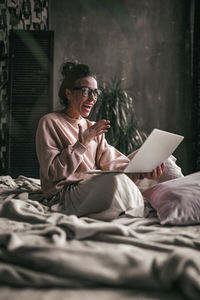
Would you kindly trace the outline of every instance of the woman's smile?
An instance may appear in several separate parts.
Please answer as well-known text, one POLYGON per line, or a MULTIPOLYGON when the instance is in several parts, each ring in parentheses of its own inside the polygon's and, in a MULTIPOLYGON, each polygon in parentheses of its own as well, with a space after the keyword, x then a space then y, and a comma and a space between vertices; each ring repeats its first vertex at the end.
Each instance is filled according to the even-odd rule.
POLYGON ((87 103, 83 103, 82 106, 82 108, 88 115, 92 109, 94 105, 94 104, 87 103))

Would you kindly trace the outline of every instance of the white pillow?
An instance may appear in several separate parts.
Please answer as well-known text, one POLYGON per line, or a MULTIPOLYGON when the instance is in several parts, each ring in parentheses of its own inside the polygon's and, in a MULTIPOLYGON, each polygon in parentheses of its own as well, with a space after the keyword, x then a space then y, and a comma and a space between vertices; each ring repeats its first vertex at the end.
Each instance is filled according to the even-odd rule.
POLYGON ((186 225, 191 224, 195 224, 200 223, 200 172, 198 172, 179 178, 160 183, 150 188, 143 192, 143 196, 150 202, 152 206, 156 211, 161 224, 186 225))

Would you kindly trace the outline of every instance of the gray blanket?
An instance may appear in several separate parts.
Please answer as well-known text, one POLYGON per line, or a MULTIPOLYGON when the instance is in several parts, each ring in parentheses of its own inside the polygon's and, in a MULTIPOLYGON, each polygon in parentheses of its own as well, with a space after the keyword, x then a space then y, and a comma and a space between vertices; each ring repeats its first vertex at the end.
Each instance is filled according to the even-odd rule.
POLYGON ((88 218, 78 218, 72 215, 68 216, 60 213, 51 212, 46 201, 43 197, 40 188, 39 181, 21 176, 15 180, 8 176, 0 176, 0 283, 12 286, 23 287, 73 287, 118 286, 136 289, 177 289, 184 295, 190 299, 199 299, 200 293, 200 225, 190 226, 161 226, 155 212, 149 206, 149 215, 145 218, 135 218, 121 217, 111 222, 103 222, 88 218))

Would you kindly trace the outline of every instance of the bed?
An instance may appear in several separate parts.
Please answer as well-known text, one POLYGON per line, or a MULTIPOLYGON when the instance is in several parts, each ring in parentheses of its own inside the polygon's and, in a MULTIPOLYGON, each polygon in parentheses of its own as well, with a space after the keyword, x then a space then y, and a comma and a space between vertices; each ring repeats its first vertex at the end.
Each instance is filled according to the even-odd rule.
MULTIPOLYGON (((196 218, 185 219, 185 223, 178 223, 176 218, 175 224, 166 221, 166 216, 162 216, 162 212, 154 202, 163 192, 163 184, 159 185, 160 189, 155 192, 155 187, 149 188, 149 195, 144 195, 145 199, 149 196, 149 201, 145 200, 145 218, 133 218, 123 215, 111 222, 105 222, 85 217, 79 218, 73 215, 68 216, 61 213, 52 212, 42 194, 39 180, 22 176, 15 179, 8 176, 0 176, 0 284, 0 300, 11 299, 71 299, 135 299, 142 299, 146 300, 155 299, 200 299, 200 219, 199 207, 200 171, 192 175, 192 183, 196 187, 191 189, 191 179, 188 197, 192 204, 183 209, 188 212, 188 207, 193 207, 192 214, 196 214, 196 218)), ((186 175, 182 186, 187 187, 188 180, 186 175)), ((188 192, 184 189, 183 195, 188 192)), ((176 179, 182 182, 184 179, 176 179)), ((169 188, 174 190, 173 185, 169 188)))

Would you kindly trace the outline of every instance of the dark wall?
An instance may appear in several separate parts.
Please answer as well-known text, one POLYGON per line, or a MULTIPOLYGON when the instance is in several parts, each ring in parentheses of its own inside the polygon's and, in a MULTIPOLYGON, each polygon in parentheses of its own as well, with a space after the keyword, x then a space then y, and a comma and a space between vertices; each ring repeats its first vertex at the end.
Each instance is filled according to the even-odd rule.
POLYGON ((56 108, 58 100, 57 96, 60 77, 59 74, 61 65, 66 58, 74 58, 91 66, 95 71, 100 82, 109 81, 113 76, 124 78, 123 85, 133 97, 138 118, 140 122, 140 128, 148 134, 154 127, 185 135, 185 140, 175 153, 179 163, 185 174, 191 172, 190 165, 192 154, 190 134, 191 130, 191 71, 190 67, 191 61, 191 5, 194 1, 184 0, 76 0, 71 1, 61 0, 50 0, 50 29, 55 31, 54 80, 54 103, 56 108))

